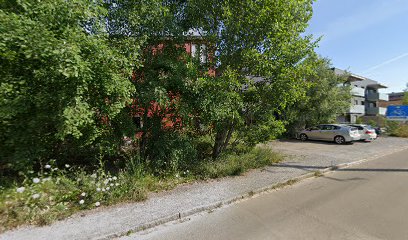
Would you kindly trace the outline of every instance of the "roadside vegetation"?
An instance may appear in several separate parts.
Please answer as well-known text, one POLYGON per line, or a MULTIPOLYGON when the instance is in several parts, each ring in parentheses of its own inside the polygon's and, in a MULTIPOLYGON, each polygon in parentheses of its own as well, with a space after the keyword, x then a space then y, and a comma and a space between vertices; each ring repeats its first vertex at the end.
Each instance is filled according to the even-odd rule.
POLYGON ((377 116, 377 117, 369 119, 359 118, 357 119, 357 123, 362 124, 367 124, 375 128, 378 128, 385 129, 385 132, 380 133, 382 134, 395 137, 399 137, 408 138, 408 123, 401 122, 397 121, 389 120, 382 116, 377 116))
POLYGON ((77 168, 66 165, 61 169, 56 166, 55 161, 45 164, 38 173, 31 172, 26 175, 21 183, 2 188, 0 194, 0 232, 24 224, 44 225, 71 215, 81 210, 90 209, 106 206, 121 202, 132 202, 145 200, 150 192, 154 192, 171 189, 180 184, 205 179, 239 175, 251 169, 265 167, 281 161, 283 157, 267 148, 257 147, 248 152, 241 154, 229 154, 221 157, 216 161, 210 160, 202 162, 198 165, 192 165, 183 171, 166 172, 159 175, 149 172, 144 168, 130 161, 123 169, 119 169, 115 173, 111 173, 101 166, 93 172, 88 172, 81 168, 77 168))
POLYGON ((387 131, 388 135, 398 137, 408 138, 408 124, 404 123, 406 124, 396 122, 388 121, 387 126, 387 131))
POLYGON ((80 210, 100 207, 126 201, 138 201, 146 199, 148 192, 170 189, 178 184, 196 180, 236 175, 280 161, 282 157, 265 148, 254 147, 259 143, 275 139, 304 125, 334 121, 337 114, 351 102, 347 87, 339 86, 342 80, 330 70, 330 62, 317 56, 314 50, 318 43, 313 37, 303 34, 312 15, 312 2, 308 0, 221 1, 217 0, 166 1, 158 0, 108 0, 44 1, 0 1, 0 221, 1 231, 26 223, 43 225, 68 216, 80 210), (192 57, 181 45, 197 40, 197 53, 192 57), (251 77, 260 77, 262 81, 253 81, 251 77))

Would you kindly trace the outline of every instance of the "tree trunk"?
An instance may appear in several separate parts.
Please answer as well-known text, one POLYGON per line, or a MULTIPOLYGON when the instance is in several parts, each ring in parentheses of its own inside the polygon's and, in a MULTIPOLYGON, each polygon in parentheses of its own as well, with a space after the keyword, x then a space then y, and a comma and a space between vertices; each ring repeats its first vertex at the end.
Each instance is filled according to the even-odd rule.
POLYGON ((212 158, 214 159, 218 158, 221 153, 225 150, 228 145, 231 138, 232 134, 234 130, 234 124, 225 124, 223 128, 217 131, 217 132, 213 149, 212 158))
POLYGON ((212 158, 214 159, 218 158, 218 157, 220 154, 221 153, 224 142, 227 135, 228 130, 225 128, 221 128, 223 129, 218 130, 216 136, 214 145, 213 149, 212 158))
POLYGON ((234 130, 234 124, 232 124, 228 131, 228 133, 225 140, 221 150, 221 152, 226 149, 228 145, 231 138, 232 134, 234 130))

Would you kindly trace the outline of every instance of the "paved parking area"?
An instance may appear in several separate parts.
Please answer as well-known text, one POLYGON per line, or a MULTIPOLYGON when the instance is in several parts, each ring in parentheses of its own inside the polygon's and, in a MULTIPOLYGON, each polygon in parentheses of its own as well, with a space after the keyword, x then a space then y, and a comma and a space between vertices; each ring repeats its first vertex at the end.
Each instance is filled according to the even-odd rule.
POLYGON ((391 137, 381 137, 371 142, 360 142, 360 141, 348 144, 339 145, 331 142, 315 141, 309 141, 303 142, 299 140, 287 140, 273 141, 267 145, 273 149, 286 155, 287 159, 283 165, 293 166, 300 162, 307 163, 306 169, 312 170, 313 166, 326 167, 360 160, 377 158, 408 147, 408 139, 391 137))

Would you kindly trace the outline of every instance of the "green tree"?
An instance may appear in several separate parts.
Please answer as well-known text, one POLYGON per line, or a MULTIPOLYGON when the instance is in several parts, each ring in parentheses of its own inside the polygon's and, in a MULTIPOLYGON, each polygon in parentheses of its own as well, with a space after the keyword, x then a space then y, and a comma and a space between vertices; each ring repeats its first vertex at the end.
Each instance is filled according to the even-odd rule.
MULTIPOLYGON (((21 166, 29 166, 51 158, 69 160, 90 160, 110 155, 117 157, 123 137, 141 133, 141 138, 134 137, 141 159, 155 167, 163 167, 169 159, 192 159, 196 153, 197 145, 201 137, 213 136, 213 158, 217 158, 228 146, 232 139, 250 146, 277 136, 284 131, 286 120, 281 117, 285 109, 305 94, 305 78, 312 70, 315 63, 309 60, 315 45, 310 36, 303 35, 312 14, 312 2, 308 0, 215 1, 186 0, 109 0, 41 1, 26 0, 22 1, 1 1, 0 6, 0 74, 1 78, 0 93, 0 143, 2 163, 12 163, 21 166), (202 37, 196 40, 207 45, 208 61, 204 62, 185 53, 183 43, 191 41, 190 30, 199 31, 202 37), (174 127, 164 127, 162 122, 166 119, 181 123, 174 127), (135 108, 141 119, 141 125, 132 124, 132 119, 135 115, 135 108), (262 81, 253 81, 247 76, 261 76, 262 81), (208 74, 209 68, 216 69, 217 75, 208 74)), ((170 167, 177 169, 177 161, 170 167)))
POLYGON ((323 123, 330 123, 335 122, 337 117, 344 113, 350 107, 351 101, 351 97, 350 86, 344 85, 347 76, 339 76, 335 74, 328 59, 313 56, 305 62, 311 62, 315 64, 313 71, 309 75, 305 76, 305 84, 304 82, 305 95, 296 101, 285 110, 284 118, 289 122, 288 135, 293 135, 298 131, 307 126, 311 126, 323 123))
MULTIPOLYGON (((3 164, 10 163, 18 167, 30 166, 37 161, 53 158, 73 161, 77 159, 88 160, 93 159, 98 155, 108 154, 117 151, 122 134, 116 133, 126 121, 124 110, 134 93, 135 88, 131 81, 132 70, 141 63, 139 55, 143 44, 146 40, 147 33, 142 32, 137 36, 130 38, 119 38, 114 36, 117 31, 112 24, 106 24, 120 17, 112 12, 119 3, 111 1, 92 1, 84 0, 66 1, 62 0, 52 1, 10 1, 0 2, 0 75, 1 79, 0 90, 0 157, 3 164)), ((159 9, 148 10, 147 0, 133 3, 142 11, 134 11, 130 17, 133 28, 146 23, 141 19, 149 11, 155 11, 159 9)))
POLYGON ((403 105, 408 105, 408 83, 407 85, 407 89, 404 90, 405 94, 404 92, 404 96, 402 102, 403 105))
POLYGON ((297 99, 302 92, 301 88, 304 74, 308 69, 305 64, 300 64, 308 55, 312 53, 315 45, 310 36, 302 35, 312 15, 312 1, 285 1, 281 0, 243 1, 190 1, 185 8, 187 19, 191 19, 191 26, 201 30, 214 47, 214 61, 217 65, 218 76, 205 80, 212 85, 217 85, 220 78, 230 84, 230 87, 218 88, 213 90, 223 89, 224 102, 215 97, 214 102, 207 105, 215 108, 209 112, 221 112, 211 119, 206 116, 206 124, 214 126, 215 138, 213 153, 214 158, 218 157, 223 150, 227 147, 232 136, 236 133, 236 137, 246 144, 251 145, 267 140, 276 136, 284 130, 284 122, 277 117, 286 106, 297 99), (249 80, 247 76, 262 76, 262 81, 256 82, 249 80), (227 104, 234 101, 235 105, 227 104))

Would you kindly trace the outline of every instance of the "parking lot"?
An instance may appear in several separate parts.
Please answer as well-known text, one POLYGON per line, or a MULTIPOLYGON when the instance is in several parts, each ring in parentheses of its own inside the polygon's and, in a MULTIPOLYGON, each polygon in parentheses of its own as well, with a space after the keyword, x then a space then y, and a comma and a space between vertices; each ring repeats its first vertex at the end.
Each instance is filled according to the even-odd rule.
POLYGON ((273 141, 268 144, 271 148, 286 155, 288 160, 284 164, 296 164, 296 162, 312 162, 320 166, 330 166, 365 159, 371 159, 386 155, 402 149, 408 148, 408 139, 392 137, 381 137, 371 142, 362 142, 358 141, 350 144, 345 144, 339 145, 331 142, 315 141, 307 141, 303 142, 299 140, 283 140, 273 141))

